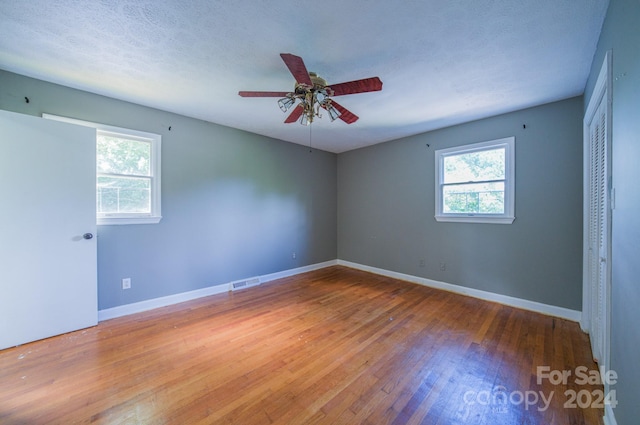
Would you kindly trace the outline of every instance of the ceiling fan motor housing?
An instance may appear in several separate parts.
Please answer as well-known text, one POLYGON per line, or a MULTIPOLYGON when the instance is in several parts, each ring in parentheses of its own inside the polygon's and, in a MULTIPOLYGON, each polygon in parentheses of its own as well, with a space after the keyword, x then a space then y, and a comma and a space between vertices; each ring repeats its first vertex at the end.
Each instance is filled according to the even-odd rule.
POLYGON ((327 86, 326 80, 319 76, 314 72, 309 72, 309 76, 311 81, 313 85, 311 87, 306 84, 296 82, 294 92, 297 95, 303 95, 309 92, 319 92, 326 89, 326 96, 330 96, 334 93, 327 86))
POLYGON ((314 88, 314 89, 318 90, 326 87, 328 83, 324 79, 317 75, 317 73, 313 72, 309 72, 309 76, 313 84, 314 88))

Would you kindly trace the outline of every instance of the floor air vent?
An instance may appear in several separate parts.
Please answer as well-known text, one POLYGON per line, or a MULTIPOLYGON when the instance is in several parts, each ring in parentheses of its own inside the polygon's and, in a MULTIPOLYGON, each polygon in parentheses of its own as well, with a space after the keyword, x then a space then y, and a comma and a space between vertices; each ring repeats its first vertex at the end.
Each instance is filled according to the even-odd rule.
POLYGON ((257 278, 254 278, 232 282, 230 284, 230 290, 234 291, 246 288, 260 285, 260 278, 256 277, 257 278))

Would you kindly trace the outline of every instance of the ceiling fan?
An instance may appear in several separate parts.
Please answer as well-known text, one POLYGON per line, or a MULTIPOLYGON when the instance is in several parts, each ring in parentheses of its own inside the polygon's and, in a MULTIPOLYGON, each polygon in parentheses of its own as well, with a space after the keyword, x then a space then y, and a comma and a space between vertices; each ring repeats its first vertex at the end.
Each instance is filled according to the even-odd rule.
POLYGON ((280 55, 296 81, 293 92, 251 91, 239 91, 239 95, 243 97, 280 97, 278 104, 282 111, 286 112, 295 107, 284 122, 292 123, 300 119, 301 125, 310 125, 315 117, 321 118, 320 109, 325 109, 328 113, 331 120, 340 119, 350 125, 360 118, 333 100, 331 97, 382 90, 382 82, 378 77, 374 77, 336 84, 328 85, 326 81, 314 72, 308 72, 302 58, 289 53, 281 53, 280 55))

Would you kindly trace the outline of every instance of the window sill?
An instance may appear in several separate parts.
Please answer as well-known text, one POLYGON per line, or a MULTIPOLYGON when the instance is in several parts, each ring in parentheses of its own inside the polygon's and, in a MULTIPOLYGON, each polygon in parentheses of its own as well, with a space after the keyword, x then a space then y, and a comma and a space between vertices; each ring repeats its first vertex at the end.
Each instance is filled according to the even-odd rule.
POLYGON ((97 219, 97 225, 125 225, 148 224, 155 224, 159 223, 162 218, 161 216, 147 216, 143 217, 103 217, 97 219))
POLYGON ((516 217, 508 216, 510 217, 502 216, 498 217, 492 216, 470 215, 457 215, 453 216, 447 215, 436 215, 435 217, 436 221, 441 222, 450 222, 473 223, 498 224, 512 224, 516 217))

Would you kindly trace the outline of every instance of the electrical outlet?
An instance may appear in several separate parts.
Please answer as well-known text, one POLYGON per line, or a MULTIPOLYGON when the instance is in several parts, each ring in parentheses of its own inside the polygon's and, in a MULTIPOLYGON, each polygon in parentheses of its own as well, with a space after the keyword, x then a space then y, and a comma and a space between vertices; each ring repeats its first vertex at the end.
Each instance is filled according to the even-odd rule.
POLYGON ((122 289, 130 289, 131 287, 131 278, 123 278, 122 281, 122 289))
POLYGON ((292 259, 296 259, 297 254, 295 253, 297 252, 292 252, 292 259))
POLYGON ((425 267, 426 263, 424 259, 421 259, 419 262, 419 266, 421 267, 425 267))
POLYGON ((440 262, 439 267, 441 271, 446 271, 446 263, 444 262, 440 262))

